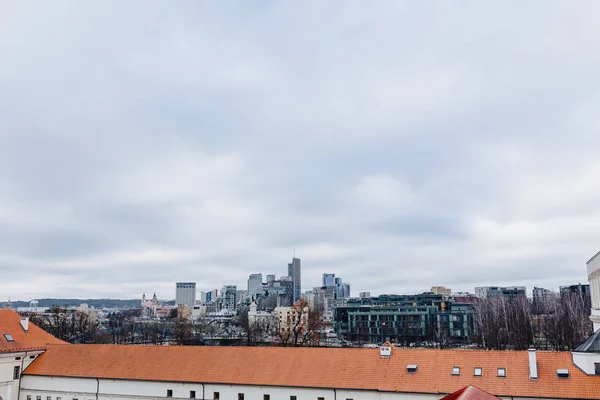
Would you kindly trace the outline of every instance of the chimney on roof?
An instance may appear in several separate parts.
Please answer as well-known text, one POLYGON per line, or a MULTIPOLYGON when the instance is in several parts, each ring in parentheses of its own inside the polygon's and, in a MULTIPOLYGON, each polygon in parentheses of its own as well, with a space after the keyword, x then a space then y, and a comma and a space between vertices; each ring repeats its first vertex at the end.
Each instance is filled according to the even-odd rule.
POLYGON ((388 341, 378 348, 380 349, 380 358, 390 358, 392 354, 392 346, 388 341))
POLYGON ((536 352, 535 348, 531 348, 528 350, 529 370, 529 378, 533 380, 538 379, 538 372, 537 365, 536 352))
POLYGON ((25 332, 28 332, 29 322, 29 318, 27 317, 21 317, 20 322, 21 327, 22 327, 25 332))

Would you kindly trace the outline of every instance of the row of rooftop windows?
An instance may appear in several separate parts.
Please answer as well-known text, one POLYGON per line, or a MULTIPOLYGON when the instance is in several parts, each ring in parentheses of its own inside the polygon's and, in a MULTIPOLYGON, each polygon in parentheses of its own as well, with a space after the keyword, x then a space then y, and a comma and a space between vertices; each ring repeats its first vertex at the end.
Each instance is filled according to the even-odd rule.
MULTIPOLYGON (((497 377, 506 377, 506 369, 504 368, 498 368, 497 371, 497 377)), ((483 368, 479 367, 475 367, 474 370, 474 376, 482 376, 483 374, 483 368)), ((454 366, 452 370, 452 375, 456 376, 460 375, 461 367, 454 366)))

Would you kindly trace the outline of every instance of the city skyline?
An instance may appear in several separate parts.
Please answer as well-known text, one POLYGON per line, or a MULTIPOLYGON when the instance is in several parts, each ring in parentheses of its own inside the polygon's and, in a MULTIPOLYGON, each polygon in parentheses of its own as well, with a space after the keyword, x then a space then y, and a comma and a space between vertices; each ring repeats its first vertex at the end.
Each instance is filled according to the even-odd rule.
POLYGON ((0 274, 3 284, 0 300, 69 296, 77 298, 137 298, 144 292, 173 293, 174 282, 193 281, 204 291, 232 284, 243 288, 250 273, 284 275, 294 250, 302 262, 302 291, 320 284, 323 272, 334 272, 352 284, 352 293, 414 293, 439 284, 460 292, 487 285, 556 288, 586 281, 585 262, 600 249, 599 162, 600 46, 600 3, 547 1, 537 5, 473 2, 432 6, 421 2, 337 3, 238 2, 234 4, 208 3, 89 2, 32 4, 15 1, 0 5, 1 98, 0 143, 0 274))

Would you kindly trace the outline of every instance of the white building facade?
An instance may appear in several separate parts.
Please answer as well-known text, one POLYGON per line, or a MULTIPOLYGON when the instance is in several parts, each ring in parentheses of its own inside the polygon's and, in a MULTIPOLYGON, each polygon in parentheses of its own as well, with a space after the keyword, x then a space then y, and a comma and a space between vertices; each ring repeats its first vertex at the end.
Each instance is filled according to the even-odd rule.
POLYGON ((196 282, 176 282, 176 306, 194 306, 196 298, 196 282))
POLYGON ((587 268, 588 280, 590 285, 591 303, 591 307, 592 307, 590 319, 592 319, 594 331, 598 331, 600 328, 600 251, 587 262, 587 268))

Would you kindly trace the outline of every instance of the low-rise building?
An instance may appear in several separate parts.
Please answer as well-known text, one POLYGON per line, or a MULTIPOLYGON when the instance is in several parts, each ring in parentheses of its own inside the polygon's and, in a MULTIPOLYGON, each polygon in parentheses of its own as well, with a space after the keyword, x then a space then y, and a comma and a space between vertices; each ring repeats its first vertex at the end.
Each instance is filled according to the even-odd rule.
POLYGON ((387 344, 378 348, 366 349, 267 347, 158 346, 98 345, 53 345, 25 371, 21 380, 19 399, 95 399, 102 400, 134 398, 142 400, 161 398, 184 398, 230 400, 330 400, 348 399, 375 400, 438 400, 467 386, 473 385, 497 397, 515 399, 598 399, 600 376, 588 373, 569 352, 506 351, 397 349, 387 344))
POLYGON ((452 292, 450 288, 446 288, 445 286, 432 286, 430 291, 435 294, 445 295, 446 296, 451 296, 452 292))
POLYGON ((377 297, 348 299, 347 304, 335 308, 334 327, 339 338, 360 343, 382 343, 386 341, 407 342, 435 341, 444 342, 464 342, 472 335, 473 325, 471 304, 457 302, 444 296, 430 293, 415 295, 381 295, 377 297))
POLYGON ((0 399, 5 400, 18 400, 19 385, 21 374, 39 355, 43 353, 49 344, 64 344, 64 342, 47 333, 29 321, 28 317, 22 317, 15 312, 9 309, 0 309, 0 399))
POLYGON ((505 287, 489 286, 485 286, 483 287, 475 287, 475 295, 480 298, 485 298, 493 296, 504 296, 510 298, 514 298, 520 296, 526 296, 526 286, 509 286, 505 287))

